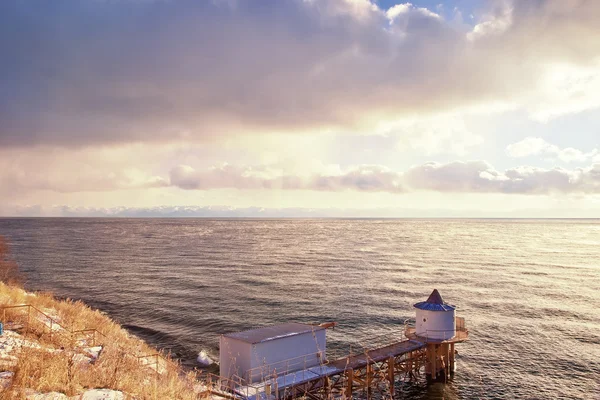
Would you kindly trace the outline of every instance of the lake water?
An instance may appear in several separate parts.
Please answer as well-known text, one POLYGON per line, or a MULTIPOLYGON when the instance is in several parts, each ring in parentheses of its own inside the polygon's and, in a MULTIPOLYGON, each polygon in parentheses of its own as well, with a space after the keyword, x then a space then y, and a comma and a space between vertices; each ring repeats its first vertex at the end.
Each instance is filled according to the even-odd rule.
POLYGON ((218 336, 223 333, 287 321, 308 322, 338 321, 338 328, 328 331, 328 355, 331 359, 364 346, 374 346, 402 338, 404 320, 415 316, 412 304, 424 300, 436 287, 448 302, 458 306, 457 316, 465 317, 471 340, 458 345, 457 372, 449 385, 404 385, 399 388, 398 399, 600 399, 600 220, 349 220, 327 219, 308 220, 182 219, 0 219, 0 233, 9 239, 15 259, 28 277, 27 289, 50 291, 59 296, 80 299, 105 312, 136 334, 161 348, 171 350, 188 367, 194 366, 197 354, 203 350, 218 360, 218 336))

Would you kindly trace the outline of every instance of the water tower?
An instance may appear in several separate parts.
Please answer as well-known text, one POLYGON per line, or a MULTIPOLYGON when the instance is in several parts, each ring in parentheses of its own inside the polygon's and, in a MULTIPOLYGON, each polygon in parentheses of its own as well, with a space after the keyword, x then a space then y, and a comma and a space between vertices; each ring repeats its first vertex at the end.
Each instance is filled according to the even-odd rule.
POLYGON ((441 340, 445 340, 450 339, 455 336, 456 331, 455 314, 456 306, 445 303, 437 289, 434 290, 426 301, 414 304, 416 311, 416 317, 415 326, 417 335, 427 338, 441 340))
POLYGON ((405 334, 408 338, 426 343, 427 359, 425 368, 428 381, 439 381, 446 382, 455 369, 455 353, 454 344, 468 339, 468 331, 465 327, 464 318, 456 317, 455 313, 456 307, 445 302, 436 288, 425 301, 414 304, 416 311, 415 326, 407 328, 405 334))

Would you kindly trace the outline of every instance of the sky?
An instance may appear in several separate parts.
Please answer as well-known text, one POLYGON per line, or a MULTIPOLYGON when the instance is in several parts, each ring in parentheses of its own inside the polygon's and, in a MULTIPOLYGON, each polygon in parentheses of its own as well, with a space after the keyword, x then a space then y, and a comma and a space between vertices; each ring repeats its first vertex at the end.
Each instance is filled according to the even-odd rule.
POLYGON ((600 2, 593 0, 472 1, 322 0, 2 0, 0 6, 0 216, 318 216, 347 217, 600 217, 600 2))

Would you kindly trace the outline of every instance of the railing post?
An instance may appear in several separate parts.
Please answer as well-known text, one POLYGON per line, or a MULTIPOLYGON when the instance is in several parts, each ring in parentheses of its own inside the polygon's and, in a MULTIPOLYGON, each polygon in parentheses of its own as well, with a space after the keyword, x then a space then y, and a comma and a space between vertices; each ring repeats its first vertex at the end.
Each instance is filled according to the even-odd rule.
MULTIPOLYGON (((305 379, 305 375, 307 367, 306 363, 307 361, 306 356, 304 356, 303 361, 304 362, 303 371, 302 379, 304 380, 305 379)), ((321 362, 319 354, 317 354, 318 365, 320 366, 321 364, 321 362)))
POLYGON ((28 312, 27 323, 25 332, 25 336, 27 336, 29 331, 30 319, 31 310, 31 306, 28 306, 28 312))

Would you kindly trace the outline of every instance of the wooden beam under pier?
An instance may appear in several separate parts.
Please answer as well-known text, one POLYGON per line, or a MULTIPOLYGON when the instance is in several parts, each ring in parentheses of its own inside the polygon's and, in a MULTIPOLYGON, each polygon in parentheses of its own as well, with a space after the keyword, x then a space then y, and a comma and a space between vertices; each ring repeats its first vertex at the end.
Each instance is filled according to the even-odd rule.
POLYGON ((388 395, 394 392, 396 377, 403 377, 417 374, 413 371, 408 368, 420 367, 425 364, 424 359, 426 355, 424 343, 405 340, 378 349, 368 350, 363 353, 335 360, 323 366, 321 375, 286 387, 280 398, 285 399, 291 399, 301 395, 313 399, 319 398, 323 399, 335 397, 344 397, 351 400, 354 392, 364 391, 369 399, 377 392, 388 395))

